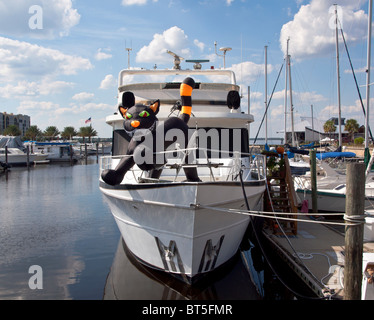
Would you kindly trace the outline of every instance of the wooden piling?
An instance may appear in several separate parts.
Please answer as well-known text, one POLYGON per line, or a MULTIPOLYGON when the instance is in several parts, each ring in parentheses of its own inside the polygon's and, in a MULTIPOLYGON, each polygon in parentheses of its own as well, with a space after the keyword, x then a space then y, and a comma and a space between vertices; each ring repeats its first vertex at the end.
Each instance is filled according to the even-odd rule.
POLYGON ((28 145, 26 148, 26 156, 27 154, 26 160, 27 164, 26 164, 28 169, 29 167, 30 169, 30 149, 28 145))
POLYGON ((318 211, 317 192, 317 179, 316 160, 316 150, 312 149, 314 150, 310 150, 310 162, 311 178, 311 182, 312 202, 312 212, 317 213, 318 211))
POLYGON ((85 163, 87 166, 87 144, 85 143, 84 147, 85 145, 85 163))
POLYGON ((5 162, 7 166, 8 164, 8 148, 9 147, 5 146, 5 162))
POLYGON ((99 151, 99 142, 96 142, 96 161, 98 164, 99 155, 98 157, 99 151))
POLYGON ((363 241, 364 204, 365 198, 365 163, 347 163, 346 188, 346 212, 345 217, 346 223, 357 223, 345 226, 345 256, 344 279, 344 300, 361 300, 362 269, 363 241))
POLYGON ((72 145, 69 145, 69 151, 70 161, 70 165, 73 165, 73 155, 74 151, 72 145))

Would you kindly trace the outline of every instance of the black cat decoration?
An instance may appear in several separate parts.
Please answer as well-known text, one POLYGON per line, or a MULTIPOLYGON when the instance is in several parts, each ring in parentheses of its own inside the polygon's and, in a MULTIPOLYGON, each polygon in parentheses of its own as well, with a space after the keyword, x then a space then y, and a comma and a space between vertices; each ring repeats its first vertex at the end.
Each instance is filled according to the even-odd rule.
MULTIPOLYGON (((182 83, 180 87, 180 91, 182 107, 178 117, 170 117, 163 122, 159 122, 156 116, 159 111, 160 105, 160 100, 154 101, 151 105, 135 104, 135 98, 133 92, 125 92, 122 97, 122 104, 118 108, 120 113, 125 120, 124 127, 127 132, 132 138, 129 143, 126 155, 119 163, 115 169, 104 170, 101 175, 104 182, 111 185, 117 185, 121 183, 127 171, 133 167, 135 162, 141 170, 150 171, 150 178, 159 178, 161 174, 163 165, 167 162, 163 154, 161 161, 159 155, 157 157, 153 151, 163 151, 176 141, 171 141, 165 140, 165 137, 170 130, 175 129, 180 129, 184 136, 184 147, 187 147, 188 141, 188 122, 191 115, 192 107, 192 101, 191 97, 195 84, 193 78, 187 77, 182 83), (144 159, 144 154, 147 153, 152 155, 151 161, 146 161, 141 163, 137 163, 136 159, 144 159), (156 144, 161 142, 156 139, 164 138, 163 144, 164 150, 158 150, 156 144)), ((188 181, 201 181, 198 177, 196 167, 184 167, 185 174, 188 181)))

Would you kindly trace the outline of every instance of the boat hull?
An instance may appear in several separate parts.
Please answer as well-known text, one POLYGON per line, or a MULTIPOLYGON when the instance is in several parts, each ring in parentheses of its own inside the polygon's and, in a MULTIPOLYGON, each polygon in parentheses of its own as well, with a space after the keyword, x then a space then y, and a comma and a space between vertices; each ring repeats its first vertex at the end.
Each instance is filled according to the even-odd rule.
POLYGON ((4 155, 0 156, 0 162, 6 162, 6 160, 9 165, 19 165, 17 166, 27 165, 28 162, 31 163, 42 161, 46 160, 47 156, 47 155, 30 154, 27 158, 27 155, 22 155, 15 154, 17 155, 8 154, 7 159, 4 155))
MULTIPOLYGON (((317 193, 318 212, 341 213, 345 213, 346 197, 345 193, 342 193, 325 190, 326 191, 318 190, 317 193)), ((311 190, 307 190, 297 189, 296 192, 302 200, 308 200, 309 210, 312 210, 312 194, 311 190)), ((365 200, 365 210, 372 209, 373 205, 374 197, 366 195, 365 200)))
MULTIPOLYGON (((140 261, 149 266, 172 274, 188 283, 192 283, 202 275, 215 269, 226 262, 235 255, 249 223, 249 216, 213 210, 212 207, 240 209, 246 208, 241 185, 235 182, 219 183, 177 183, 157 184, 122 185, 118 187, 112 187, 101 182, 100 187, 110 208, 124 240, 129 249, 140 261)), ((262 203, 261 199, 266 184, 262 181, 252 181, 244 184, 250 209, 261 209, 262 203)))

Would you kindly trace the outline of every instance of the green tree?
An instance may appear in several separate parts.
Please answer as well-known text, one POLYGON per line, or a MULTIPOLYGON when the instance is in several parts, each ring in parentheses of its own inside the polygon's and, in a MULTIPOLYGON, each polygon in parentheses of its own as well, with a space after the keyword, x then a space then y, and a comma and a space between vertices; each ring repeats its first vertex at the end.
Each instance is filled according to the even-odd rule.
POLYGON ((78 135, 82 137, 83 139, 83 144, 85 141, 85 137, 87 137, 89 138, 89 142, 91 142, 91 137, 97 136, 97 134, 96 130, 93 129, 91 125, 90 126, 82 127, 79 130, 78 135))
POLYGON ((11 125, 9 126, 8 127, 4 129, 3 134, 3 135, 8 136, 20 136, 21 134, 21 132, 17 125, 11 125))
POLYGON ((345 130, 349 132, 351 136, 351 141, 353 141, 354 137, 354 133, 359 131, 359 126, 358 122, 354 119, 348 119, 346 122, 345 126, 345 130))
POLYGON ((331 133, 335 132, 336 130, 336 126, 335 126, 333 121, 332 120, 328 120, 328 122, 327 120, 323 126, 324 131, 325 133, 329 133, 331 137, 331 133))
POLYGON ((51 140, 55 139, 60 133, 58 129, 56 128, 58 127, 52 126, 48 126, 44 132, 43 133, 43 134, 45 137, 50 139, 51 140))
POLYGON ((33 125, 28 128, 25 134, 25 137, 30 140, 37 140, 38 137, 42 136, 42 133, 40 129, 35 125, 33 125))
POLYGON ((67 128, 66 126, 61 134, 61 136, 62 138, 71 140, 73 137, 78 135, 78 132, 73 128, 75 127, 69 126, 67 128))

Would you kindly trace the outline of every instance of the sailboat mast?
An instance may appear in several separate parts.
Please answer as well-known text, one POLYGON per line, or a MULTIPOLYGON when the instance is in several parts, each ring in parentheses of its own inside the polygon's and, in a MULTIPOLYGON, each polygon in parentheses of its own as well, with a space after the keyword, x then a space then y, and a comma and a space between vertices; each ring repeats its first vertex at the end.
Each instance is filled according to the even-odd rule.
POLYGON ((292 146, 294 147, 296 146, 295 142, 294 127, 293 107, 292 90, 291 71, 291 57, 292 56, 288 55, 288 71, 289 81, 290 99, 290 103, 291 121, 292 141, 292 146))
POLYGON ((339 143, 339 147, 343 146, 342 145, 342 139, 341 120, 341 105, 340 86, 340 74, 339 55, 338 32, 338 22, 337 5, 335 5, 335 24, 336 28, 335 33, 336 43, 336 47, 337 75, 337 86, 338 106, 338 115, 339 143))
POLYGON ((285 74, 285 86, 284 105, 284 144, 288 143, 287 142, 287 98, 288 72, 288 55, 289 41, 289 37, 287 40, 287 46, 285 62, 286 63, 285 74))
POLYGON ((369 129, 369 112, 370 90, 370 75, 371 53, 371 44, 372 22, 372 0, 369 0, 368 18, 368 30, 367 51, 367 68, 366 73, 367 71, 366 97, 366 101, 367 107, 366 107, 365 128, 365 148, 368 148, 369 144, 369 137, 368 133, 369 129))
POLYGON ((267 105, 267 46, 265 46, 265 95, 264 93, 265 97, 265 142, 267 145, 267 132, 268 134, 267 121, 268 114, 267 105))

